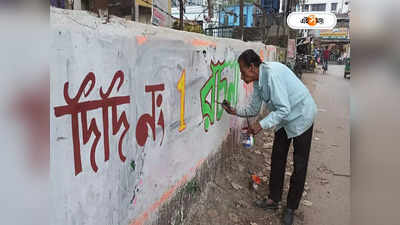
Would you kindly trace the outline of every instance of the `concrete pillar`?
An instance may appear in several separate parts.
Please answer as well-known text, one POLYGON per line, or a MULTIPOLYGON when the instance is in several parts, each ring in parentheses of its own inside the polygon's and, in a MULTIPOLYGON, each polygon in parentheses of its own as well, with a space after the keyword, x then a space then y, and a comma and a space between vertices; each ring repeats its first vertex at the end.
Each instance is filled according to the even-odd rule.
POLYGON ((82 10, 82 5, 81 0, 74 0, 73 4, 74 10, 82 10))
POLYGON ((135 7, 135 21, 139 21, 139 6, 136 2, 135 7))

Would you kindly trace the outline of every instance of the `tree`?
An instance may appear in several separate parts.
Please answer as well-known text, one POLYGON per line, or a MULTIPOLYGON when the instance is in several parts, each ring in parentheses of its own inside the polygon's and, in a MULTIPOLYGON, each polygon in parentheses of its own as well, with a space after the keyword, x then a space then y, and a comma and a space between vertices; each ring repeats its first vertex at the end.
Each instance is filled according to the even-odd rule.
POLYGON ((183 17, 184 9, 184 5, 183 0, 179 0, 180 8, 180 30, 184 30, 184 24, 183 17))
POLYGON ((244 1, 242 0, 240 0, 240 36, 242 41, 243 39, 243 30, 244 32, 243 27, 244 22, 243 19, 244 19, 243 16, 243 11, 244 1))
POLYGON ((132 5, 131 8, 131 17, 132 21, 136 21, 136 13, 135 15, 136 8, 135 4, 136 0, 131 0, 132 3, 130 4, 132 5))
POLYGON ((267 41, 270 25, 271 23, 266 24, 268 23, 266 22, 272 22, 270 21, 266 21, 268 20, 266 10, 262 8, 260 4, 256 3, 253 3, 253 5, 260 9, 263 15, 262 22, 262 43, 266 43, 267 41))

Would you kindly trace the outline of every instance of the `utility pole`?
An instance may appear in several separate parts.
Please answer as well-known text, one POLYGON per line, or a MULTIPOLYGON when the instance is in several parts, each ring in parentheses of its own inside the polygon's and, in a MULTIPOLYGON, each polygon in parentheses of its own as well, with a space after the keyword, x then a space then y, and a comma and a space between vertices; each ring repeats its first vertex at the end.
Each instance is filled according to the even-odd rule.
POLYGON ((136 21, 136 15, 135 10, 136 12, 136 5, 135 7, 136 3, 135 5, 136 0, 130 0, 132 1, 131 8, 131 18, 132 16, 131 20, 134 21, 136 21))
POLYGON ((243 11, 244 1, 242 0, 240 0, 240 36, 241 38, 239 39, 243 40, 243 33, 244 31, 243 26, 244 22, 243 20, 244 16, 243 15, 243 11))
POLYGON ((262 19, 261 27, 262 25, 261 34, 262 32, 261 38, 262 43, 265 43, 266 41, 266 26, 267 14, 265 10, 266 9, 264 9, 257 3, 253 3, 253 5, 260 9, 260 12, 261 10, 263 16, 262 19))
POLYGON ((180 30, 184 30, 184 24, 183 17, 184 9, 183 0, 179 0, 180 6, 180 30))
POLYGON ((287 25, 287 18, 288 14, 287 16, 289 9, 289 5, 291 4, 291 0, 286 0, 284 1, 283 12, 283 18, 282 22, 283 28, 283 35, 286 35, 287 25))
POLYGON ((214 16, 213 13, 213 9, 212 5, 213 7, 212 0, 207 0, 208 8, 208 18, 210 19, 214 16))

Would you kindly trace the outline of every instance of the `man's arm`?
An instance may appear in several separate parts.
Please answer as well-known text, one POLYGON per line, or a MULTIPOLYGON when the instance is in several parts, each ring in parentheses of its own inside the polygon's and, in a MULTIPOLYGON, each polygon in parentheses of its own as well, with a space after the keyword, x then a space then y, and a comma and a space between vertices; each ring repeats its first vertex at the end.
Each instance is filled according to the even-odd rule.
POLYGON ((236 115, 238 115, 240 117, 256 116, 259 112, 261 107, 262 101, 259 90, 257 88, 253 88, 253 93, 252 95, 250 104, 246 107, 238 107, 236 110, 236 115))
POLYGON ((289 99, 286 87, 283 84, 277 76, 270 76, 270 81, 268 82, 270 90, 270 97, 271 103, 276 109, 276 110, 269 113, 268 116, 263 119, 259 122, 262 128, 264 129, 268 129, 273 127, 277 125, 281 122, 283 118, 287 117, 291 111, 289 99))

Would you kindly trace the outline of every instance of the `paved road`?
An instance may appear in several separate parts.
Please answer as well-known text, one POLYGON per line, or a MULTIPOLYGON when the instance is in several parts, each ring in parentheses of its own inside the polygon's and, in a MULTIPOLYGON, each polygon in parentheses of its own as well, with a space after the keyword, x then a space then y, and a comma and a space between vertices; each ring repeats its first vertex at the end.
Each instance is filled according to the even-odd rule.
POLYGON ((307 181, 310 187, 308 195, 308 199, 313 203, 311 207, 304 206, 304 224, 311 225, 350 225, 350 128, 349 124, 350 110, 350 81, 343 78, 344 66, 340 65, 329 65, 327 74, 323 75, 317 72, 302 75, 305 83, 309 88, 318 106, 319 110, 314 129, 313 145, 311 151, 309 168, 307 181))

